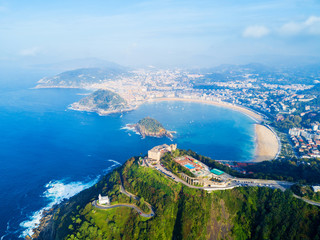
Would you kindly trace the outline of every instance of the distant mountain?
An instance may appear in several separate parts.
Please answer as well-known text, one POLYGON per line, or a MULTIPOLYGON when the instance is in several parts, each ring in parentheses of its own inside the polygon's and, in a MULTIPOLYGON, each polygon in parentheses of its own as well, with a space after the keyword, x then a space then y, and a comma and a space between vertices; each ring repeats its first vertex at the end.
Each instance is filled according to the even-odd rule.
POLYGON ((71 104, 71 109, 76 110, 83 111, 96 112, 101 115, 104 115, 112 113, 125 111, 128 110, 128 104, 126 100, 124 99, 118 94, 108 90, 102 90, 102 89, 94 92, 88 96, 75 103, 71 104))
POLYGON ((120 69, 124 70, 127 69, 127 68, 116 63, 96 58, 85 58, 83 59, 76 59, 59 62, 44 64, 37 64, 32 66, 32 67, 46 69, 55 69, 59 71, 73 70, 81 68, 103 68, 120 69))
POLYGON ((38 81, 38 86, 37 84, 36 88, 85 88, 95 83, 101 83, 104 81, 113 80, 117 78, 126 75, 130 75, 125 68, 117 67, 112 68, 111 66, 107 68, 84 68, 68 71, 63 72, 55 76, 51 77, 45 77, 38 81))

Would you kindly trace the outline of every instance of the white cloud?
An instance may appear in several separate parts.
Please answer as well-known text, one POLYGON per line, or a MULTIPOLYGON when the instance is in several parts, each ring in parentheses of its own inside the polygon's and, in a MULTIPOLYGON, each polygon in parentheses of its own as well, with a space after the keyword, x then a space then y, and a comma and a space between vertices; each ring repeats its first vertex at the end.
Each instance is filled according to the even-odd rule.
POLYGON ((248 26, 243 32, 243 37, 252 38, 260 38, 269 34, 270 32, 270 31, 267 27, 259 25, 254 25, 252 26, 248 26))
POLYGON ((302 22, 290 22, 283 25, 280 29, 280 33, 287 35, 310 34, 308 35, 320 35, 320 17, 314 16, 310 16, 309 18, 302 22))
POLYGON ((39 47, 31 47, 33 48, 29 48, 21 50, 19 53, 21 56, 34 56, 38 54, 41 50, 41 48, 39 47))
POLYGON ((7 8, 3 6, 0 6, 0 12, 3 12, 7 10, 7 8))

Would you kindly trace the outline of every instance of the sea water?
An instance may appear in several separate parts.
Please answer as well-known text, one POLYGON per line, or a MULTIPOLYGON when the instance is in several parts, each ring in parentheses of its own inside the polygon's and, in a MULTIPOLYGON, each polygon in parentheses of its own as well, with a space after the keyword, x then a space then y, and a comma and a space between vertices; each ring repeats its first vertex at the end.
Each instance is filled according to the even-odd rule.
POLYGON ((109 172, 118 165, 123 163, 131 156, 145 155, 149 149, 156 145, 167 143, 178 143, 178 148, 191 149, 201 154, 217 159, 245 161, 252 159, 254 150, 254 135, 253 120, 241 113, 220 107, 197 103, 181 102, 161 102, 147 103, 141 106, 136 110, 122 114, 114 114, 102 117, 94 113, 79 112, 66 109, 68 105, 82 98, 86 91, 78 89, 32 89, 38 79, 43 76, 25 74, 21 76, 16 75, 16 83, 22 83, 18 80, 29 78, 29 82, 21 84, 13 84, 7 79, 5 87, 0 88, 0 203, 0 239, 16 239, 31 233, 31 229, 39 222, 42 211, 61 201, 70 197, 97 182, 100 176, 109 172), (173 140, 165 138, 144 138, 125 128, 126 124, 135 123, 146 115, 155 118, 159 121, 169 130, 177 131, 173 140))

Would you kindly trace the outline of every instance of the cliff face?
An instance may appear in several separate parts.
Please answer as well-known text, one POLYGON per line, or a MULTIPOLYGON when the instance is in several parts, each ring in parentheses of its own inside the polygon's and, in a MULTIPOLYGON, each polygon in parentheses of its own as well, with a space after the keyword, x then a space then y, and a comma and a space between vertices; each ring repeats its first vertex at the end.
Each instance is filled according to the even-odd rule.
POLYGON ((148 117, 141 119, 138 123, 130 126, 131 127, 132 127, 139 133, 140 133, 143 138, 147 136, 154 137, 164 137, 173 138, 172 132, 165 129, 162 124, 155 119, 148 117))

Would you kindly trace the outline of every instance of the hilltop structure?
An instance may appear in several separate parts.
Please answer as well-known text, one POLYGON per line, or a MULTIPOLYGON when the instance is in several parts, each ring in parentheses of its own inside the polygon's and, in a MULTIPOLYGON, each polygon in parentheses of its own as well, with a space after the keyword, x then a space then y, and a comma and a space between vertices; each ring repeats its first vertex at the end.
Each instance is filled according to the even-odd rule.
POLYGON ((175 151, 177 148, 177 144, 171 144, 170 146, 166 144, 161 145, 157 146, 148 151, 148 156, 149 160, 154 161, 156 163, 158 163, 159 162, 161 157, 162 157, 164 153, 169 152, 175 151))
POLYGON ((101 194, 99 194, 98 201, 99 199, 99 204, 104 205, 110 205, 110 200, 108 196, 101 196, 101 194))
POLYGON ((175 161, 175 162, 187 169, 196 177, 191 177, 185 174, 180 172, 181 177, 188 183, 191 185, 200 185, 205 187, 209 187, 219 185, 228 186, 231 182, 231 176, 230 176, 222 171, 214 168, 214 169, 209 170, 211 169, 206 165, 200 161, 193 158, 193 157, 186 155, 172 159, 175 161))

